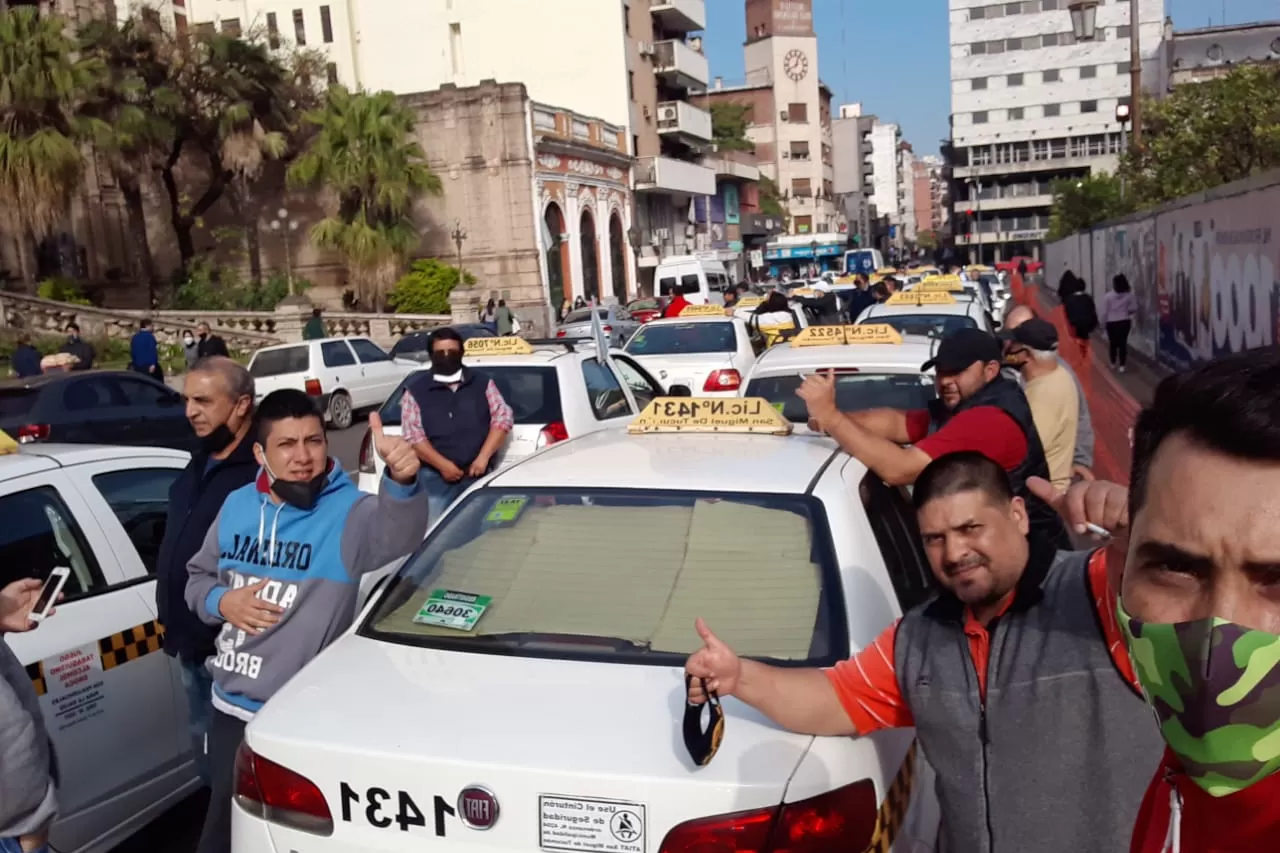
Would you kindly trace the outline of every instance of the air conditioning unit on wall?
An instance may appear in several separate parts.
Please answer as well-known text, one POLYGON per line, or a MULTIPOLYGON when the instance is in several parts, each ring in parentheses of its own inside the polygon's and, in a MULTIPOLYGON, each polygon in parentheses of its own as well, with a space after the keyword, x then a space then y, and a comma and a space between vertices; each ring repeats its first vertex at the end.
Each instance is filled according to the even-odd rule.
POLYGON ((674 105, 664 105, 658 109, 658 121, 662 122, 669 121, 673 122, 678 120, 678 108, 674 105))
POLYGON ((653 43, 640 42, 638 46, 638 52, 641 57, 651 57, 655 55, 656 51, 655 47, 653 43))

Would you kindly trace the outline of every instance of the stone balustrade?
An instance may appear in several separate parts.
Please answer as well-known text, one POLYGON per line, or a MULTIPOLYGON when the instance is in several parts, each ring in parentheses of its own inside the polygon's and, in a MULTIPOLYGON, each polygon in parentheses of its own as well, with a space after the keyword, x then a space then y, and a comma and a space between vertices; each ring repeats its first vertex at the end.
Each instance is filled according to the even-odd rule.
MULTIPOLYGON (((19 328, 38 334, 62 335, 70 322, 78 323, 84 338, 128 340, 137 329, 139 320, 145 316, 152 320, 154 333, 162 343, 179 343, 184 331, 194 331, 198 324, 205 323, 235 351, 249 352, 264 346, 301 340, 303 328, 311 316, 312 305, 304 299, 285 300, 273 311, 206 311, 160 310, 149 312, 100 308, 54 301, 18 293, 0 292, 0 327, 19 328)), ((324 313, 326 331, 331 336, 364 336, 389 349, 405 334, 448 324, 453 320, 450 315, 351 313, 324 313)))

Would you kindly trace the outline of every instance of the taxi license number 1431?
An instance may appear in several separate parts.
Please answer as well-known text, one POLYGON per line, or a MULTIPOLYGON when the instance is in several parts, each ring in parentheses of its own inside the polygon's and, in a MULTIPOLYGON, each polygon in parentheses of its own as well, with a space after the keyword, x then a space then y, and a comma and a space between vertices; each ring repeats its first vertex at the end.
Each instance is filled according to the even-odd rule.
MULTIPOLYGON (((346 782, 340 782, 341 819, 348 824, 362 815, 365 822, 376 828, 385 829, 396 823, 400 831, 407 832, 414 827, 427 827, 426 817, 409 793, 403 790, 392 792, 380 787, 371 787, 362 792, 356 789, 346 782)), ((456 809, 442 797, 438 795, 433 797, 434 832, 437 837, 446 837, 446 818, 456 816, 456 809)))

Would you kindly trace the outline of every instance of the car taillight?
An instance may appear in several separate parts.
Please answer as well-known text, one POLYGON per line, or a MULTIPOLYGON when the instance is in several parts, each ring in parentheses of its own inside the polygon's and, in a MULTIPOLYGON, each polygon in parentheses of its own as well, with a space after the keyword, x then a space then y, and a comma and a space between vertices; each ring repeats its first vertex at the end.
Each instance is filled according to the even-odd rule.
POLYGON ((548 424, 540 431, 538 439, 536 443, 536 449, 540 449, 568 439, 569 435, 566 425, 562 422, 557 421, 548 424))
POLYGON ((19 427, 17 431, 17 440, 21 443, 27 443, 35 441, 48 439, 51 430, 50 425, 44 424, 27 424, 19 427))
POLYGON ((242 741, 235 758, 235 800, 241 808, 260 819, 317 835, 328 836, 333 834, 333 820, 324 796, 314 783, 297 773, 257 755, 242 741))
POLYGON ((310 396, 322 396, 322 387, 319 379, 306 379, 304 385, 305 393, 310 396))
POLYGON ((712 371, 705 381, 702 391, 710 392, 736 390, 741 386, 741 374, 735 369, 712 371))
POLYGON ((359 452, 358 472, 362 474, 376 474, 376 457, 373 446, 371 430, 367 430, 362 440, 359 452))
POLYGON ((612 326, 608 325, 604 325, 601 330, 607 333, 611 333, 613 330, 612 326))
POLYGON ((874 784, 868 779, 805 800, 781 806, 703 818, 680 824, 669 831, 661 844, 660 853, 838 853, 864 850, 870 845, 876 828, 878 808, 874 784))

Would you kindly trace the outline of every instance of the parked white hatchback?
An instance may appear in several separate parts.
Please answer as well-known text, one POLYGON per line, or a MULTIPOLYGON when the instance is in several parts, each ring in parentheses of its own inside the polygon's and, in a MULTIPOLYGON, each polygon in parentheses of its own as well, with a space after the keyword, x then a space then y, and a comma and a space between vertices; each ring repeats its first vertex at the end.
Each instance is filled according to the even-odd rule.
POLYGON ((300 389, 315 398, 328 423, 335 429, 345 429, 351 426, 357 412, 374 409, 382 404, 410 371, 421 367, 420 363, 407 359, 395 359, 367 337, 336 337, 265 347, 255 352, 247 368, 255 381, 257 402, 273 391, 283 388, 300 389))
MULTIPOLYGON (((626 352, 612 351, 603 365, 597 357, 596 347, 590 342, 549 340, 528 341, 515 337, 468 340, 464 353, 464 365, 479 371, 494 382, 513 412, 514 424, 510 437, 497 455, 495 467, 506 466, 552 444, 603 429, 626 426, 652 399, 665 393, 664 386, 626 352)), ((386 433, 401 435, 401 400, 408 385, 431 367, 417 364, 417 368, 400 382, 378 411, 386 433)), ((373 449, 371 436, 367 431, 360 449, 358 485, 363 492, 376 493, 385 463, 373 449)))
POLYGON ((625 351, 664 385, 684 385, 698 396, 736 396, 744 379, 764 347, 764 338, 758 334, 753 338, 744 320, 727 315, 724 309, 714 305, 690 306, 680 317, 653 320, 641 327, 626 345, 625 351))

